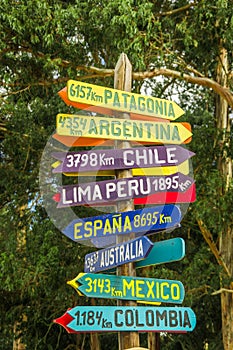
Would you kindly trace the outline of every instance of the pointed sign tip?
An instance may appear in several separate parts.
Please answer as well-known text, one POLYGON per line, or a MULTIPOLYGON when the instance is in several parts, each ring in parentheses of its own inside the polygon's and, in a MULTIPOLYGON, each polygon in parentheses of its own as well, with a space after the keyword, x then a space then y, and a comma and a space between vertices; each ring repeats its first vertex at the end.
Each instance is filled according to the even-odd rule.
POLYGON ((76 332, 72 330, 72 329, 67 326, 68 324, 74 320, 74 319, 67 311, 71 310, 70 308, 60 317, 58 318, 53 320, 53 324, 54 323, 61 325, 68 333, 76 333, 76 332))
POLYGON ((52 198, 55 202, 59 202, 61 198, 61 197, 60 193, 55 193, 57 194, 54 194, 52 198))

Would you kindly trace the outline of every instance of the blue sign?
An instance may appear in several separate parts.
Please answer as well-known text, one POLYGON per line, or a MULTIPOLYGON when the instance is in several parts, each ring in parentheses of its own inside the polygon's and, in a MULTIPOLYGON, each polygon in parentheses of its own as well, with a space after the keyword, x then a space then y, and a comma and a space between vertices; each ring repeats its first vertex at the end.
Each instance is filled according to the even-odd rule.
MULTIPOLYGON (((158 242, 155 242, 147 257, 146 258, 139 261, 135 262, 135 268, 141 268, 149 266, 156 265, 173 262, 178 261, 184 258, 185 254, 185 241, 181 238, 173 238, 175 239, 171 239, 158 242)), ((116 271, 116 269, 109 269, 105 268, 107 269, 109 274, 116 271)))
POLYGON ((77 291, 79 295, 84 295, 90 297, 94 297, 111 299, 132 300, 143 302, 154 302, 158 303, 162 302, 179 304, 183 302, 185 293, 183 284, 179 281, 139 277, 124 276, 100 274, 88 273, 80 273, 77 277, 67 283, 71 285, 77 291))
POLYGON ((183 333, 193 331, 196 325, 196 316, 192 309, 187 307, 146 307, 142 306, 138 307, 122 306, 115 307, 113 306, 78 306, 69 310, 54 322, 63 326, 69 333, 94 332, 115 332, 133 331, 156 332, 183 333))
POLYGON ((137 261, 145 258, 149 253, 153 246, 153 244, 147 237, 143 236, 138 238, 125 242, 119 244, 115 246, 100 250, 86 255, 85 257, 84 272, 99 272, 104 270, 122 265, 126 263, 137 261))
POLYGON ((95 238, 105 238, 111 236, 123 234, 126 235, 134 232, 135 234, 153 232, 173 227, 179 224, 181 220, 181 212, 178 206, 172 204, 163 206, 149 207, 133 211, 115 213, 99 216, 73 220, 67 227, 62 230, 65 235, 74 241, 78 242, 84 240, 91 240, 95 238))

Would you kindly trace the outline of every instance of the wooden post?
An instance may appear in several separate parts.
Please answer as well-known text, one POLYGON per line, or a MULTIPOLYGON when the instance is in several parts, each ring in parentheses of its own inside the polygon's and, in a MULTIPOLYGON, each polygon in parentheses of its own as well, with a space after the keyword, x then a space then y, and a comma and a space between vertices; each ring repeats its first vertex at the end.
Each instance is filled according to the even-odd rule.
MULTIPOLYGON (((126 55, 122 53, 117 63, 115 68, 114 79, 114 88, 117 89, 129 92, 131 91, 132 79, 132 68, 131 64, 126 55)), ((123 350, 128 348, 139 347, 139 336, 138 332, 118 332, 118 338, 119 350, 123 350)), ((128 263, 117 268, 117 275, 136 276, 136 272, 135 268, 134 263, 128 263)), ((124 212, 134 210, 134 204, 132 199, 127 201, 123 201, 118 203, 118 212, 124 212)), ((116 170, 116 179, 124 178, 128 178, 132 177, 132 170, 131 169, 127 170, 116 170)), ((130 141, 116 141, 115 144, 116 148, 122 149, 131 147, 130 141)), ((125 306, 137 306, 137 303, 134 301, 122 301, 118 301, 118 305, 125 306)), ((130 119, 130 115, 127 113, 121 113, 119 112, 115 114, 119 118, 126 119, 130 119)), ((122 242, 122 238, 124 241, 124 235, 118 235, 118 243, 122 242)), ((132 233, 132 237, 130 239, 134 238, 132 233)), ((129 238, 126 239, 129 240, 129 238)))

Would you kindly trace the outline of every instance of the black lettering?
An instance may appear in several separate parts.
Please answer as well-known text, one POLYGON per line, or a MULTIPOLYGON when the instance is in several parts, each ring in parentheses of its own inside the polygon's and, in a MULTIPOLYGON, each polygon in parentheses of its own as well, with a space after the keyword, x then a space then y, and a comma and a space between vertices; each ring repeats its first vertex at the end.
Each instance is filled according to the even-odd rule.
POLYGON ((118 314, 123 314, 123 311, 121 310, 115 310, 114 315, 114 322, 117 328, 118 327, 122 327, 123 326, 123 322, 118 322, 118 314))
POLYGON ((146 326, 151 327, 155 326, 154 325, 154 312, 151 310, 147 310, 146 313, 146 326))
POLYGON ((134 321, 133 312, 132 310, 126 310, 125 314, 125 318, 126 326, 129 327, 134 325, 134 321))
POLYGON ((139 320, 139 314, 137 309, 135 312, 136 324, 136 326, 144 326, 144 323, 140 323, 139 320))
POLYGON ((160 310, 156 310, 156 324, 158 328, 160 325, 160 321, 164 321, 165 325, 166 327, 167 325, 167 312, 166 310, 162 312, 162 314, 158 311, 160 310))
POLYGON ((187 327, 191 328, 191 322, 190 324, 189 316, 187 311, 185 311, 184 314, 183 327, 189 326, 187 327))
POLYGON ((170 311, 169 312, 169 326, 172 327, 177 327, 178 323, 177 314, 177 312, 173 310, 172 310, 170 311))

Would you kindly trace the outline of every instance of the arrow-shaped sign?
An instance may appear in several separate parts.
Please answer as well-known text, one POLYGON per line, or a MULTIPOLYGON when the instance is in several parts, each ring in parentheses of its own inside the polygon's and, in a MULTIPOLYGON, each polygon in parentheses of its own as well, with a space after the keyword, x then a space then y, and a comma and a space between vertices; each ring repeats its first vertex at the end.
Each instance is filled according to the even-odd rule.
MULTIPOLYGON (((137 205, 149 205, 153 204, 174 203, 191 203, 195 201, 196 199, 196 187, 194 182, 187 190, 186 192, 169 192, 171 191, 161 193, 157 193, 146 196, 148 197, 134 199, 134 204, 137 205)), ((107 204, 111 205, 111 202, 107 204)))
POLYGON ((54 322, 63 326, 69 333, 94 332, 116 332, 133 331, 156 332, 184 333, 193 331, 196 325, 196 316, 192 309, 187 307, 148 307, 142 306, 138 307, 124 306, 120 306, 116 307, 112 306, 77 306, 67 311, 63 316, 62 316, 54 320, 54 322), (70 318, 67 315, 73 318, 73 320, 69 322, 70 318))
POLYGON ((153 246, 153 244, 147 237, 143 236, 126 242, 123 242, 114 246, 87 254, 85 257, 84 270, 85 273, 92 272, 98 272, 103 271, 109 268, 113 268, 130 262, 134 262, 145 258, 149 253, 153 246))
POLYGON ((63 114, 57 114, 57 134, 65 136, 72 136, 88 138, 95 138, 117 140, 126 140, 130 141, 172 144, 180 144, 186 141, 191 141, 191 127, 189 123, 175 123, 153 122, 130 120, 126 120, 114 118, 99 117, 95 116, 94 117, 81 115, 63 114))
POLYGON ((172 175, 153 177, 136 177, 120 179, 86 183, 78 185, 72 185, 62 186, 59 192, 60 198, 56 196, 52 198, 55 200, 59 199, 58 208, 63 207, 68 207, 82 205, 103 203, 127 200, 129 199, 146 197, 151 194, 166 193, 167 191, 176 193, 178 192, 185 193, 195 181, 192 178, 181 173, 176 173, 172 175))
POLYGON ((74 241, 79 242, 79 241, 92 239, 97 237, 106 240, 107 237, 113 237, 117 235, 128 235, 133 232, 139 234, 153 232, 171 228, 179 224, 181 220, 181 212, 178 206, 174 205, 165 205, 163 206, 149 207, 132 211, 112 213, 99 216, 75 219, 67 226, 61 232, 74 241))
POLYGON ((137 262, 136 261, 135 267, 137 268, 148 267, 146 266, 156 265, 178 261, 184 258, 185 254, 185 241, 181 238, 173 238, 175 239, 171 239, 158 242, 155 242, 152 249, 149 254, 146 258, 137 262))
MULTIPOLYGON (((190 171, 189 165, 189 161, 186 161, 181 164, 177 166, 156 167, 152 168, 140 168, 132 169, 132 175, 135 176, 150 176, 167 175, 171 175, 177 172, 179 172, 185 175, 188 175, 190 171)), ((95 171, 83 172, 64 172, 62 173, 66 176, 77 176, 81 177, 94 176, 94 177, 99 176, 103 177, 108 176, 108 177, 113 176, 114 178, 115 174, 115 170, 100 170, 99 172, 97 168, 95 171)), ((60 164, 59 160, 58 162, 53 163, 52 166, 54 168, 53 173, 60 164)))
MULTIPOLYGON (((86 110, 97 113, 112 116, 114 116, 114 110, 109 108, 104 107, 100 107, 99 105, 94 106, 89 104, 79 102, 75 102, 68 99, 67 88, 68 87, 65 87, 59 91, 58 94, 62 99, 68 106, 72 106, 79 109, 83 110, 87 109, 86 110)), ((153 116, 149 116, 140 114, 132 113, 130 111, 130 119, 145 120, 150 120, 154 121, 156 120, 161 121, 161 118, 160 118, 153 116)), ((162 120, 170 122, 169 121, 168 119, 164 119, 162 120)))
POLYGON ((145 302, 153 302, 182 303, 185 294, 183 285, 180 281, 148 278, 100 274, 86 273, 80 273, 76 278, 66 283, 70 284, 80 295, 85 295, 88 297, 92 297, 128 300, 139 300, 145 302))
MULTIPOLYGON (((183 167, 187 167, 185 161, 186 161, 196 154, 178 145, 165 145, 167 146, 144 147, 125 149, 106 149, 75 152, 55 152, 51 155, 58 160, 54 165, 53 173, 83 173, 97 171, 99 172, 105 170, 107 171, 119 169, 129 169, 134 168, 135 176, 137 171, 145 171, 144 168, 150 168, 156 171, 154 167, 158 168, 158 171, 167 172, 177 168, 178 165, 186 165, 183 167)), ((173 170, 173 173, 178 171, 173 170)), ((108 174, 112 174, 110 171, 108 174)))
MULTIPOLYGON (((96 138, 71 136, 67 136, 59 135, 55 132, 52 136, 54 139, 66 146, 70 148, 71 147, 92 147, 99 146, 110 147, 114 147, 114 140, 109 140, 101 138, 96 138)), ((139 141, 137 142, 131 141, 131 145, 133 146, 137 146, 141 144, 144 145, 152 145, 156 143, 157 142, 147 142, 139 141)), ((189 143, 191 139, 190 138, 183 142, 185 144, 189 143)))
POLYGON ((158 117, 164 119, 175 120, 185 113, 175 102, 150 96, 146 96, 138 94, 105 87, 73 80, 69 80, 67 84, 68 99, 73 102, 97 106, 119 111, 158 117))
MULTIPOLYGON (((148 197, 138 198, 134 199, 134 205, 148 205, 163 204, 176 203, 174 204, 183 203, 191 203, 195 201, 196 199, 196 187, 194 182, 188 189, 186 192, 164 192, 152 194, 147 196, 148 197)), ((116 202, 102 202, 104 203, 93 204, 91 205, 92 207, 111 206, 116 206, 116 202)), ((60 200, 60 194, 57 194, 57 198, 54 198, 55 202, 60 200)))
MULTIPOLYGON (((164 241, 155 242, 147 257, 146 258, 139 261, 135 262, 135 269, 151 266, 167 263, 179 261, 183 259, 185 255, 185 241, 181 238, 172 238, 174 239, 162 240, 164 241)), ((109 267, 106 267, 105 271, 109 270, 108 271, 108 273, 113 273, 117 270, 113 269, 110 269, 110 265, 109 267)))

